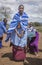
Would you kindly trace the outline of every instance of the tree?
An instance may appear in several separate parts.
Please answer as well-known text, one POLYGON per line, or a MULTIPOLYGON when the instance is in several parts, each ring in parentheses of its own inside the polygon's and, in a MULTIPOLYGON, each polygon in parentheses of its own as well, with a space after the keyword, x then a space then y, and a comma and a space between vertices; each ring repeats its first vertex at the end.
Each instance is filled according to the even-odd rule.
POLYGON ((0 14, 3 14, 1 15, 7 18, 10 18, 11 10, 9 7, 1 7, 0 10, 0 14))

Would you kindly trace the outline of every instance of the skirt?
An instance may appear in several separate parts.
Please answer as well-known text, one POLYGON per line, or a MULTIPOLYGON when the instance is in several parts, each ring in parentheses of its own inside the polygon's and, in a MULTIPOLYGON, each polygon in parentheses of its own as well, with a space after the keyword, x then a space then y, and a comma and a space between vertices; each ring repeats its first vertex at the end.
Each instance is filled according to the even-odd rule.
POLYGON ((36 37, 34 38, 32 38, 31 42, 29 44, 29 48, 30 52, 37 52, 38 54, 38 44, 39 38, 39 34, 40 33, 36 32, 36 37))
POLYGON ((17 46, 13 45, 15 46, 12 46, 12 47, 13 59, 17 61, 21 61, 25 59, 26 58, 26 54, 24 48, 17 46))

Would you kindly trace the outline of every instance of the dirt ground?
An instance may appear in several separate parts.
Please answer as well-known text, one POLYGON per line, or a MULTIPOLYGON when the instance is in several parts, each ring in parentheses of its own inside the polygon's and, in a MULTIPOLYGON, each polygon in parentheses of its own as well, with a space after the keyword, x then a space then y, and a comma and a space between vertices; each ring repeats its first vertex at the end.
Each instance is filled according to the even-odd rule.
MULTIPOLYGON (((7 43, 4 42, 4 38, 3 41, 3 47, 4 48, 0 49, 0 65, 40 65, 41 64, 42 65, 42 33, 38 33, 40 34, 39 43, 39 51, 38 55, 40 56, 36 57, 36 56, 29 53, 27 53, 27 58, 28 64, 24 63, 20 61, 21 62, 17 62, 13 60, 12 59, 12 47, 9 47, 10 42, 9 44, 9 42, 7 43)), ((4 37, 5 39, 5 34, 4 37)))

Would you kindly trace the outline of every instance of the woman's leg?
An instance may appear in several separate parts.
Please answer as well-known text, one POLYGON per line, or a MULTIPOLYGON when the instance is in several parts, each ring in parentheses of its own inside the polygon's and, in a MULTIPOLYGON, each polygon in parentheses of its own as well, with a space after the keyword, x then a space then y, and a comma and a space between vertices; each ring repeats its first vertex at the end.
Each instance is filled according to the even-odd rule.
MULTIPOLYGON (((27 46, 25 46, 24 49, 25 55, 27 52, 27 46)), ((24 58, 24 63, 27 63, 28 65, 28 61, 26 60, 27 56, 27 54, 25 60, 24 58)))
POLYGON ((35 46, 34 49, 34 53, 37 57, 38 55, 38 47, 35 46))
POLYGON ((2 48, 2 41, 3 37, 1 37, 0 40, 0 48, 2 48))
POLYGON ((29 50, 30 40, 31 39, 27 38, 27 53, 29 50))
POLYGON ((2 48, 2 40, 0 40, 0 48, 2 48))

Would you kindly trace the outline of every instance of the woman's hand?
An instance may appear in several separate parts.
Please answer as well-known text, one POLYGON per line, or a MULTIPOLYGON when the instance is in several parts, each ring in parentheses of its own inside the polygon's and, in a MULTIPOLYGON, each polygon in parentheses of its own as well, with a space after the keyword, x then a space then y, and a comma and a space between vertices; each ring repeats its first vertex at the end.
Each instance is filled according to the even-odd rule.
POLYGON ((19 38, 20 37, 21 38, 24 34, 26 32, 22 31, 20 35, 17 30, 16 28, 15 31, 19 38))

